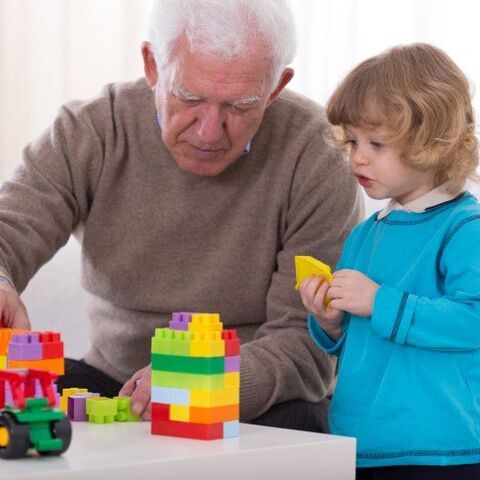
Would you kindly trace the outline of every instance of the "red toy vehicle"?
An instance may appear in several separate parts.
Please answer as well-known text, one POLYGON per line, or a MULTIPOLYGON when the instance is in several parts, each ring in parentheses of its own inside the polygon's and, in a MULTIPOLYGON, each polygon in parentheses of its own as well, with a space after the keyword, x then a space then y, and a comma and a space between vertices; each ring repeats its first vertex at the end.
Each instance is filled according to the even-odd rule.
POLYGON ((71 424, 69 419, 62 411, 52 408, 55 404, 55 398, 52 384, 58 375, 45 371, 31 369, 26 371, 0 370, 0 458, 9 459, 26 457, 29 449, 33 449, 42 455, 60 455, 68 449, 71 439, 71 424), (14 404, 5 406, 5 386, 8 381, 14 404), (36 381, 40 382, 43 397, 34 398, 36 381))

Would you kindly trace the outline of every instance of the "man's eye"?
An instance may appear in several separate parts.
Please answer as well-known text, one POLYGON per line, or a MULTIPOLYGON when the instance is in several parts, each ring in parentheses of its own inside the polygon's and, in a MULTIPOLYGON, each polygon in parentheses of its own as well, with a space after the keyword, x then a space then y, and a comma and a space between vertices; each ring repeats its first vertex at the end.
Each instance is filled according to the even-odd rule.
POLYGON ((180 101, 185 104, 188 105, 195 105, 199 103, 201 101, 198 99, 185 98, 179 97, 180 101))
POLYGON ((230 105, 229 107, 232 112, 235 113, 240 114, 244 114, 248 112, 249 110, 248 108, 236 106, 234 105, 230 105))

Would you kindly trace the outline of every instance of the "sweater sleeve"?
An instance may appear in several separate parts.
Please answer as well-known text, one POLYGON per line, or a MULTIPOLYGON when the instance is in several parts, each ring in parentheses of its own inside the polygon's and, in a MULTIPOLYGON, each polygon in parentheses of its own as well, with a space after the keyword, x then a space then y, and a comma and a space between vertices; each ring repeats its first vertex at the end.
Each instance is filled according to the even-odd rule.
POLYGON ((315 141, 307 145, 297 166, 291 192, 284 230, 277 256, 277 269, 273 274, 267 298, 267 319, 257 332, 254 340, 242 346, 241 387, 241 419, 248 420, 257 417, 275 404, 291 400, 299 399, 311 402, 319 402, 332 388, 334 377, 335 361, 316 346, 309 334, 306 320, 307 314, 302 304, 298 291, 294 290, 294 273, 293 268, 295 255, 312 255, 331 265, 335 265, 345 238, 351 229, 359 220, 362 210, 362 203, 348 164, 340 154, 323 143, 321 133, 317 132, 315 141))
POLYGON ((101 162, 95 163, 101 156, 101 150, 92 131, 85 122, 81 121, 72 109, 64 107, 51 127, 24 149, 23 158, 10 180, 5 182, 0 189, 0 268, 12 281, 19 292, 23 291, 29 281, 38 269, 54 255, 57 250, 65 244, 73 230, 77 227, 85 215, 92 195, 91 186, 98 175, 101 162))
POLYGON ((439 264, 439 281, 444 283, 444 295, 436 298, 429 298, 402 291, 389 285, 382 285, 376 293, 372 318, 372 328, 375 333, 395 343, 404 344, 430 349, 449 351, 480 349, 480 244, 478 240, 480 233, 480 215, 475 215, 461 222, 444 242, 439 264))

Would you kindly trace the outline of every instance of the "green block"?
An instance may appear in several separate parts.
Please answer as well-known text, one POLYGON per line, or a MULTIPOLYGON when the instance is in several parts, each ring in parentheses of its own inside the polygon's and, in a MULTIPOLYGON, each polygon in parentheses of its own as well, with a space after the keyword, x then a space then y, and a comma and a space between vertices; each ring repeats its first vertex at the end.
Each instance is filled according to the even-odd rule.
POLYGON ((224 364, 224 357, 192 357, 156 354, 152 354, 151 359, 152 370, 168 371, 173 372, 199 374, 223 374, 225 369, 224 364))
POLYGON ((151 352, 157 354, 185 356, 189 356, 191 334, 187 331, 181 331, 171 330, 168 328, 157 328, 155 331, 155 335, 151 341, 151 352))
POLYGON ((223 374, 206 375, 198 374, 190 374, 152 370, 151 385, 160 387, 181 388, 191 390, 205 391, 222 390, 225 388, 225 375, 223 374))

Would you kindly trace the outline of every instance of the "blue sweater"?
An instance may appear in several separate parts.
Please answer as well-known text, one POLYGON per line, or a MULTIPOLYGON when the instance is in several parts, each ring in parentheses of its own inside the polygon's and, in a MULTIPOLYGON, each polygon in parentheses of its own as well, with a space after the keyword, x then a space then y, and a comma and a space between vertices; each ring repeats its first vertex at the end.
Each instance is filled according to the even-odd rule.
POLYGON ((319 326, 314 317, 310 316, 308 322, 311 335, 320 348, 339 357, 338 382, 332 402, 329 420, 331 433, 357 437, 358 467, 397 465, 448 465, 480 462, 480 206, 471 194, 466 193, 453 200, 419 213, 394 211, 378 222, 375 214, 354 229, 347 240, 338 267, 359 270, 380 285, 375 297, 372 316, 368 318, 345 314, 342 337, 335 343, 319 326))

